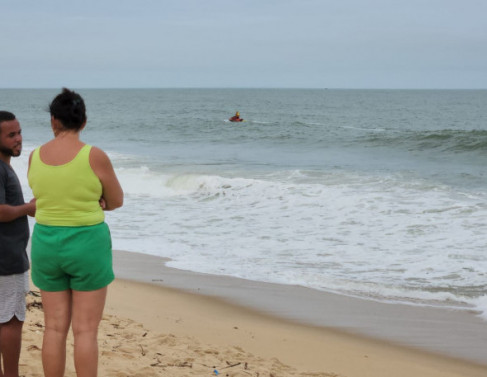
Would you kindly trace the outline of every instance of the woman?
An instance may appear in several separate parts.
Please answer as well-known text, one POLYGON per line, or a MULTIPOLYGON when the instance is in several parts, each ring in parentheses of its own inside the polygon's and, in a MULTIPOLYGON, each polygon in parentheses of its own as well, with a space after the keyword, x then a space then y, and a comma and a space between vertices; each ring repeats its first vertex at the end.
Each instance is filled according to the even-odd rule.
POLYGON ((80 141, 80 133, 86 125, 86 111, 84 102, 80 95, 65 88, 62 92, 56 96, 49 107, 54 138, 32 152, 29 162, 28 180, 36 200, 36 222, 32 237, 32 280, 41 291, 45 321, 45 329, 42 352, 43 369, 46 377, 64 377, 66 354, 66 340, 70 324, 73 328, 75 369, 78 377, 91 377, 97 375, 98 353, 97 334, 105 303, 108 284, 113 281, 111 239, 108 227, 104 221, 104 210, 113 210, 123 205, 123 193, 108 156, 101 150, 80 141))

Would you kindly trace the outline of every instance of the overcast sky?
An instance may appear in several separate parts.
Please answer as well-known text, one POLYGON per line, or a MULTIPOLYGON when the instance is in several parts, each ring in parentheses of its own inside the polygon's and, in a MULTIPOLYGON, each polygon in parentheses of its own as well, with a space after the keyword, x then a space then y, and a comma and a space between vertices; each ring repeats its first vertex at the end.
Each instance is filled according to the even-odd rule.
POLYGON ((382 88, 487 88, 487 0, 182 0, 0 0, 0 88, 58 88, 64 86, 76 88, 186 87, 382 88))

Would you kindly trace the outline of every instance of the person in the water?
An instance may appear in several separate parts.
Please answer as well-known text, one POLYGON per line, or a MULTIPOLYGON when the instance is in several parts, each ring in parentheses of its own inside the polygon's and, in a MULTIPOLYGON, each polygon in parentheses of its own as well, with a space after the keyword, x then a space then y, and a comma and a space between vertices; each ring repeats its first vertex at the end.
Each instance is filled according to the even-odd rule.
POLYGON ((229 117, 229 121, 234 122, 239 122, 244 121, 242 120, 244 119, 240 118, 240 114, 238 110, 235 115, 230 118, 229 117))

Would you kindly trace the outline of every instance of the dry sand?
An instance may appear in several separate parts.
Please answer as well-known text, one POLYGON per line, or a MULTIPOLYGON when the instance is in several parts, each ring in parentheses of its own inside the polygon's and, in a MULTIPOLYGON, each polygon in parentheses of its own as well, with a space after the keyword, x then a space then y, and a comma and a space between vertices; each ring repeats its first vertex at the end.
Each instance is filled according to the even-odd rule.
MULTIPOLYGON (((413 377, 486 377, 487 367, 432 355, 382 342, 325 329, 305 326, 274 318, 212 298, 195 295, 168 288, 120 280, 110 286, 106 312, 100 327, 99 341, 100 353, 99 376, 135 376, 139 377, 162 376, 215 376, 217 371, 219 376, 289 377, 294 376, 327 377, 334 376, 363 377, 413 377)), ((42 376, 41 352, 43 329, 43 317, 40 298, 28 295, 29 309, 24 329, 21 363, 21 376, 32 377, 42 376)), ((68 359, 66 376, 75 376, 72 358, 72 336, 68 341, 68 359)))

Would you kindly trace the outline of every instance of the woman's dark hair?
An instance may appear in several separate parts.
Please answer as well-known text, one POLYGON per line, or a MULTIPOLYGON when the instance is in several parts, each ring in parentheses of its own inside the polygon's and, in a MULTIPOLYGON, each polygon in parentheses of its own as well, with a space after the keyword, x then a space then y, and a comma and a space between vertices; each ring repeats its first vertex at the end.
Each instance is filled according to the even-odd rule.
POLYGON ((66 88, 63 88, 61 93, 55 97, 49 106, 49 112, 54 118, 60 121, 65 129, 75 130, 79 130, 86 121, 86 110, 83 98, 77 93, 66 88))

